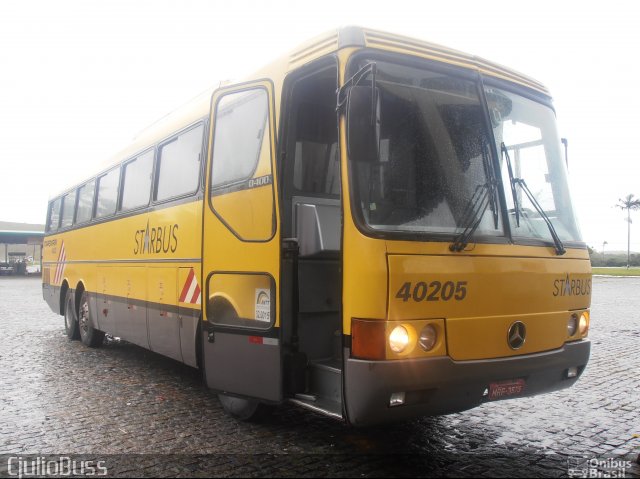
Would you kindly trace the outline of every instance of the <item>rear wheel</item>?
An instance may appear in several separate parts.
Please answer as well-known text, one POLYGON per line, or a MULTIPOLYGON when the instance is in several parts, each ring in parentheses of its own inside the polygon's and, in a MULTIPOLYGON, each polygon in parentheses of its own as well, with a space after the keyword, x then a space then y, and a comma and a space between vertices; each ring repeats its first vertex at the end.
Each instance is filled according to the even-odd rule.
POLYGON ((65 324, 65 330, 67 337, 71 340, 76 340, 80 339, 80 334, 79 329, 78 320, 75 308, 74 295, 70 289, 66 291, 65 302, 64 316, 65 324))
POLYGON ((93 347, 99 347, 103 342, 105 333, 94 328, 91 320, 89 304, 89 297, 88 292, 84 291, 81 298, 79 311, 78 314, 78 321, 80 337, 82 341, 86 346, 93 347))
POLYGON ((234 397, 223 394, 218 395, 219 400, 225 411, 231 416, 238 420, 250 422, 256 422, 266 418, 271 414, 273 407, 262 403, 257 400, 234 397))

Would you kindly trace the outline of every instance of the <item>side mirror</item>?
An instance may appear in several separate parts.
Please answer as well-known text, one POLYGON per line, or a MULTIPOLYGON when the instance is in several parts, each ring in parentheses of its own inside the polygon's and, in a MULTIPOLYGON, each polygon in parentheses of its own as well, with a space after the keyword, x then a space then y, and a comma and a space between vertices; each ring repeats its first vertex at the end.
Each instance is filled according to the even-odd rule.
POLYGON ((368 86, 355 85, 349 90, 347 108, 347 137, 349 158, 354 161, 363 162, 378 162, 380 145, 380 96, 379 89, 368 86))

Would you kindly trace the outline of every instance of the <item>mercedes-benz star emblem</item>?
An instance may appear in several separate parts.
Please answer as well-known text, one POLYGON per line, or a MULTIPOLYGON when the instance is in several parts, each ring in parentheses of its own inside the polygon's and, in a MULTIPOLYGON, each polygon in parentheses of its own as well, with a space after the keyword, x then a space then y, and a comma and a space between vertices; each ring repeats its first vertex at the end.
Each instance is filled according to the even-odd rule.
POLYGON ((524 324, 520 321, 516 321, 509 327, 508 334, 508 343, 511 349, 516 350, 521 348, 525 342, 526 336, 526 328, 524 324))

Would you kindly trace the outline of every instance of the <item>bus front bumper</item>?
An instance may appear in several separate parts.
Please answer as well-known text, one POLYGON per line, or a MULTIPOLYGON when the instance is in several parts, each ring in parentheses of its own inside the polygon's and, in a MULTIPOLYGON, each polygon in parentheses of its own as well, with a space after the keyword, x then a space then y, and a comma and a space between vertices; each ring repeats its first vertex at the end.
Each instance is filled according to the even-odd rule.
POLYGON ((503 395, 498 399, 508 399, 533 395, 567 388, 574 384, 585 369, 590 353, 590 340, 583 340, 578 342, 568 343, 556 350, 522 356, 472 361, 455 361, 448 357, 438 357, 412 360, 376 361, 346 359, 344 396, 348 422, 356 426, 361 426, 400 421, 422 416, 437 415, 463 411, 497 399, 489 399, 497 383, 516 383, 524 386, 521 391, 511 395, 503 395), (403 403, 391 406, 392 394, 394 399, 403 398, 403 403), (568 368, 577 368, 577 376, 569 377, 568 368))

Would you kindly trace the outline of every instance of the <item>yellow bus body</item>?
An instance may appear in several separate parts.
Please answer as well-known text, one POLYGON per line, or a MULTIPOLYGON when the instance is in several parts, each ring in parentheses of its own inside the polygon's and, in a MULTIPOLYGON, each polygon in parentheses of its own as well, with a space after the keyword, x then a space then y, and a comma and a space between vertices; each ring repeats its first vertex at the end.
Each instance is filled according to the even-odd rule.
POLYGON ((357 223, 348 152, 346 116, 339 118, 340 210, 340 252, 329 259, 303 261, 299 274, 288 277, 289 258, 281 247, 294 232, 284 230, 297 206, 285 211, 281 157, 284 150, 283 128, 289 112, 282 110, 296 84, 288 81, 326 59, 334 64, 339 87, 346 84, 349 61, 362 52, 383 53, 388 56, 440 64, 548 96, 546 89, 537 81, 477 57, 413 39, 365 29, 347 28, 316 38, 252 76, 247 82, 210 91, 144 132, 126 151, 116 156, 104 172, 152 146, 157 158, 164 141, 200 121, 204 130, 200 176, 196 192, 166 201, 150 200, 146 206, 64 228, 49 227, 43 250, 43 295, 54 311, 65 315, 65 299, 70 291, 78 308, 82 291, 90 294, 92 326, 196 367, 205 367, 208 385, 226 396, 275 403, 287 400, 360 425, 465 409, 486 402, 490 385, 514 379, 524 385, 524 395, 569 387, 582 372, 589 357, 587 331, 568 332, 567 325, 573 317, 590 319, 591 271, 587 247, 570 247, 560 256, 548 245, 480 242, 460 252, 452 252, 448 242, 381 238, 366 234, 357 223), (263 92, 269 109, 255 167, 244 185, 216 192, 210 176, 220 100, 245 92, 263 92), (339 337, 320 340, 339 345, 339 354, 328 371, 340 378, 330 398, 308 394, 314 378, 300 379, 297 360, 304 351, 297 338, 309 347, 302 369, 318 362, 313 357, 313 332, 304 332, 303 324, 314 324, 308 331, 324 331, 323 316, 339 318, 339 337), (367 346, 368 337, 357 337, 357 331, 379 331, 378 358, 354 357, 355 344, 367 346), (387 341, 395 326, 403 325, 412 347, 396 353, 387 341), (437 333, 437 344, 428 351, 418 347, 421 331, 430 324, 437 333), (526 326, 526 341, 518 348, 511 347, 507 337, 516 322, 526 326), (320 286, 319 305, 298 304, 298 300, 313 303, 313 285, 320 286), (326 285, 335 274, 325 272, 335 267, 339 285, 326 285), (325 289, 338 288, 338 303, 325 289), (218 370, 229 369, 229 378, 218 370))

